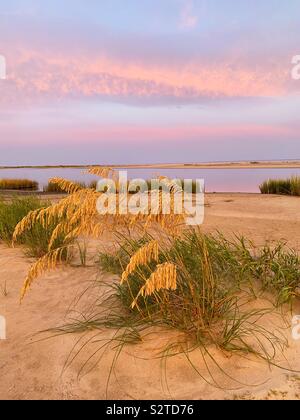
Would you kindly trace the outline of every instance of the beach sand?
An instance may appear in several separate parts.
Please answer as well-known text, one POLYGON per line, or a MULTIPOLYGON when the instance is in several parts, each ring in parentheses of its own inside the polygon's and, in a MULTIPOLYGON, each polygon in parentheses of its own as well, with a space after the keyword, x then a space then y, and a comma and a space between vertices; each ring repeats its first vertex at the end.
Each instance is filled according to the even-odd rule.
MULTIPOLYGON (((32 260, 25 257, 21 249, 12 249, 0 244, 0 313, 7 319, 7 340, 0 342, 0 399, 103 399, 107 397, 113 399, 163 399, 167 398, 182 399, 300 399, 300 341, 292 341, 290 327, 283 331, 291 344, 285 354, 291 369, 299 372, 290 373, 252 358, 247 359, 236 356, 231 357, 214 350, 214 355, 230 375, 242 383, 234 382, 215 372, 215 378, 220 382, 220 389, 209 385, 189 366, 184 356, 178 356, 169 360, 167 365, 168 387, 160 381, 162 374, 160 360, 150 360, 167 338, 154 334, 141 344, 127 348, 116 365, 116 374, 112 376, 107 390, 107 380, 114 352, 110 351, 92 370, 79 380, 78 372, 95 347, 87 346, 70 367, 63 372, 63 368, 70 351, 81 335, 73 334, 53 337, 48 340, 38 341, 42 336, 33 334, 63 324, 69 307, 80 294, 99 274, 96 267, 66 267, 47 274, 37 280, 21 305, 19 299, 20 288, 32 260), (1 288, 6 283, 7 297, 1 292, 1 288)), ((207 196, 206 216, 203 230, 208 232, 219 230, 227 235, 242 234, 251 239, 259 246, 268 241, 286 240, 288 245, 300 251, 300 199, 296 197, 264 196, 252 194, 217 194, 207 196)), ((272 315, 267 321, 269 329, 283 327, 281 319, 272 315)), ((198 353, 191 356, 204 374, 198 353)), ((102 331, 100 338, 112 336, 112 331, 102 331)), ((294 314, 300 314, 300 304, 296 303, 294 314)), ((95 242, 90 246, 95 251, 95 242)), ((90 332, 89 338, 96 333, 90 332)), ((281 362, 286 364, 281 356, 281 362)), ((260 301, 252 304, 259 305, 260 301)))

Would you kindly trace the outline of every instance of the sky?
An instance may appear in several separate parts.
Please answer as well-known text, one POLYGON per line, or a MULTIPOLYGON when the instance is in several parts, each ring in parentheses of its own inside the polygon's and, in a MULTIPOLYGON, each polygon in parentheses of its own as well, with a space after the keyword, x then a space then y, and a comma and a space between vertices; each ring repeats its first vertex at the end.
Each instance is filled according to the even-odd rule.
POLYGON ((292 80, 292 58, 300 53, 300 0, 263 0, 0 0, 0 55, 6 60, 6 80, 0 80, 0 165, 167 163, 278 159, 300 159, 300 80, 292 80))

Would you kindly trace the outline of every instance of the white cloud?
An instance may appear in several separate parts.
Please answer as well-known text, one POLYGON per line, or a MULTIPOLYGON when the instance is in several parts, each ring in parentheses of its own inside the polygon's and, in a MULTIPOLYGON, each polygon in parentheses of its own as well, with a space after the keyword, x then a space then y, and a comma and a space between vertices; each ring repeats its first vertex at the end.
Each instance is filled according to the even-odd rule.
POLYGON ((198 23, 198 17, 195 12, 194 9, 194 4, 192 0, 186 0, 182 8, 180 15, 180 28, 185 29, 192 29, 196 27, 198 23))

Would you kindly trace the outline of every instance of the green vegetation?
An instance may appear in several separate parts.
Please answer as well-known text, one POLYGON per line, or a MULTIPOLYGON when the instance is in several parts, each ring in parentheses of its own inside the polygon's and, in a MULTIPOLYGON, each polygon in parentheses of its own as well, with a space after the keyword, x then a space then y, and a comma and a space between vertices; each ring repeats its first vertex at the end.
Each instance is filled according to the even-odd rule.
MULTIPOLYGON (((99 260, 101 271, 116 274, 120 279, 112 282, 111 278, 104 280, 102 275, 96 286, 100 290, 92 290, 92 295, 98 295, 91 308, 74 322, 54 330, 59 334, 99 330, 95 337, 100 336, 103 328, 114 329, 113 339, 99 339, 99 349, 93 347, 93 354, 82 366, 80 374, 87 372, 96 362, 108 349, 115 349, 115 355, 109 376, 108 383, 120 355, 127 346, 142 343, 148 335, 167 336, 166 331, 170 332, 167 344, 157 350, 163 366, 167 364, 166 360, 180 354, 186 357, 188 364, 209 384, 220 387, 214 375, 218 371, 226 376, 226 372, 215 357, 215 348, 230 353, 238 353, 246 357, 255 356, 271 364, 276 364, 277 357, 285 348, 287 344, 280 333, 274 332, 274 328, 266 328, 262 320, 274 313, 280 316, 281 311, 276 308, 286 303, 292 303, 297 294, 300 275, 300 260, 298 255, 281 244, 273 248, 267 246, 257 250, 252 243, 242 238, 227 239, 221 235, 204 235, 198 230, 190 230, 181 237, 176 239, 167 238, 159 243, 148 234, 140 239, 122 239, 118 250, 111 254, 101 253, 99 260), (198 350, 202 368, 206 365, 206 375, 189 354, 198 350), (251 302, 260 297, 266 308, 254 309, 251 302), (158 246, 158 256, 154 249, 158 246)), ((89 339, 87 334, 87 342, 83 339, 70 355, 65 366, 69 366, 81 351, 89 345, 89 339)))
POLYGON ((38 209, 44 207, 45 203, 35 197, 16 197, 11 200, 7 202, 3 200, 0 201, 0 239, 8 243, 12 241, 14 230, 16 226, 30 211, 38 209))
MULTIPOLYGON (((19 198, 17 197, 8 202, 0 201, 0 240, 4 241, 9 244, 11 244, 15 227, 29 212, 49 206, 50 202, 44 202, 35 197, 27 197, 19 198)), ((41 223, 36 223, 32 228, 20 236, 17 243, 24 246, 25 251, 28 256, 37 257, 41 257, 48 252, 48 247, 52 234, 58 223, 53 223, 45 227, 43 227, 41 223)), ((63 243, 64 235, 60 234, 53 245, 54 248, 58 247, 63 243)))
MULTIPOLYGON (((279 306, 285 303, 290 303, 296 297, 299 286, 300 272, 300 258, 296 251, 286 247, 284 243, 279 243, 275 246, 266 245, 261 248, 256 248, 252 242, 242 237, 236 237, 232 240, 225 238, 222 234, 210 235, 203 235, 198 232, 191 230, 181 238, 175 239, 167 254, 163 253, 160 258, 160 263, 172 260, 179 255, 184 265, 195 277, 199 277, 199 270, 197 266, 197 260, 199 263, 199 240, 201 239, 207 250, 214 276, 218 279, 218 284, 226 289, 239 290, 246 285, 251 294, 255 294, 254 289, 258 287, 262 292, 266 291, 273 293, 275 306, 279 306)), ((115 254, 99 253, 99 263, 102 270, 114 274, 121 275, 129 263, 130 259, 135 252, 151 240, 150 236, 145 236, 140 240, 124 240, 115 254)))
POLYGON ((273 180, 271 179, 267 181, 260 185, 260 190, 262 194, 278 194, 283 195, 300 196, 300 177, 295 176, 285 180, 283 179, 273 180))
POLYGON ((26 179, 0 179, 0 190, 18 190, 37 191, 38 189, 38 182, 26 179))

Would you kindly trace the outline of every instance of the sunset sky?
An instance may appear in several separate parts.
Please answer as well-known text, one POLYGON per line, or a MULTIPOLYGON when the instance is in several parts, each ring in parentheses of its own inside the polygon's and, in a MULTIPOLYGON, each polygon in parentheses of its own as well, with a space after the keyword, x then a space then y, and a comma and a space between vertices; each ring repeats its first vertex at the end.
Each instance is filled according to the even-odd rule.
POLYGON ((300 158, 300 81, 291 80, 292 57, 300 54, 300 0, 292 0, 163 0, 0 0, 0 54, 7 59, 7 80, 0 80, 0 164, 50 164, 190 162, 229 160, 292 159, 300 158))

